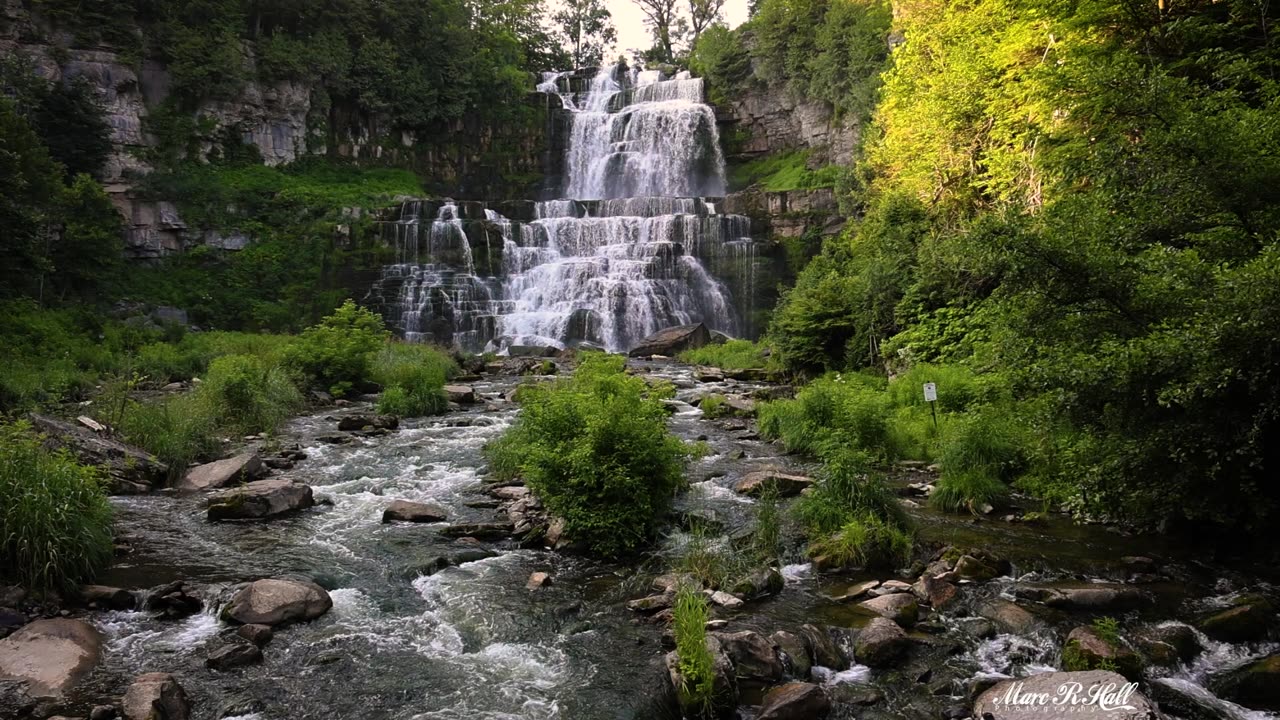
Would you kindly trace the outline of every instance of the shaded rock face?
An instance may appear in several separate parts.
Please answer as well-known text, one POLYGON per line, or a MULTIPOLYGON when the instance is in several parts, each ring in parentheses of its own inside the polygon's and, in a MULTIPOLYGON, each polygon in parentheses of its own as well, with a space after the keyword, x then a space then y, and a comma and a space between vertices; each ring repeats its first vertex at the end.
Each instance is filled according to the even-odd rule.
POLYGON ((110 491, 114 494, 130 494, 147 492, 163 484, 168 474, 168 466, 144 450, 102 436, 86 428, 43 415, 31 414, 29 418, 36 430, 46 435, 48 444, 67 448, 83 464, 103 466, 111 479, 110 491))
POLYGON ((783 678, 786 672, 772 642, 758 633, 751 631, 744 631, 735 633, 715 633, 714 635, 734 665, 734 670, 739 683, 758 686, 766 686, 783 678))
POLYGON ((854 646, 854 657, 856 661, 874 668, 882 668, 892 666, 904 656, 909 648, 910 641, 903 629, 891 620, 880 616, 871 620, 860 632, 854 646))
POLYGON ((184 492, 198 492, 223 488, 233 484, 247 482, 257 479, 265 472, 261 459, 256 453, 247 453, 198 466, 188 471, 176 485, 177 489, 184 492))
POLYGON ((1091 693, 1101 693, 1104 701, 1091 703, 1079 702, 1070 706, 1070 717, 1112 720, 1157 720, 1160 716, 1153 704, 1135 690, 1130 689, 1125 678, 1110 671, 1094 670, 1083 672, 1062 672, 1044 673, 1020 679, 1003 680, 981 694, 973 706, 972 717, 996 720, 1030 720, 1034 718, 1054 718, 1064 716, 1063 705, 1054 703, 1055 699, 1062 697, 1088 698, 1091 693), (1039 703, 1039 696, 1045 697, 1044 705, 1039 703))
POLYGON ((135 679, 126 692, 121 703, 121 712, 125 720, 187 720, 190 712, 185 692, 174 676, 167 673, 156 672, 142 675, 135 679))
POLYGON ((37 620, 24 626, 7 638, 0 641, 0 678, 23 680, 28 683, 28 694, 37 697, 60 697, 73 687, 96 666, 100 658, 102 639, 98 631, 83 621, 63 618, 37 620))
POLYGON ((239 487, 226 489, 211 496, 207 514, 208 519, 212 521, 246 519, 267 519, 314 506, 312 487, 284 478, 274 478, 250 483, 239 487))
POLYGON ((654 355, 673 356, 683 351, 702 347, 710 343, 710 332, 704 324, 699 323, 692 325, 676 326, 659 331, 645 338, 628 352, 631 357, 641 357, 654 355))
POLYGON ((332 607, 332 601, 327 591, 313 583, 297 579, 281 578, 255 581, 239 591, 222 611, 223 618, 237 623, 279 626, 313 620, 327 613, 332 607))
POLYGON ((895 593, 873 598, 859 603, 860 607, 892 621, 904 627, 909 627, 915 624, 918 616, 919 608, 915 597, 908 593, 895 593))
POLYGON ((1267 634, 1268 628, 1275 618, 1275 608, 1265 597, 1253 593, 1236 598, 1227 609, 1212 614, 1201 621, 1199 627, 1208 637, 1227 642, 1245 642, 1261 639, 1267 634))
POLYGON ((821 688, 813 684, 801 682, 792 682, 770 690, 765 697, 756 720, 820 720, 827 717, 831 709, 831 703, 821 688))
POLYGON ((1280 654, 1273 654, 1223 674, 1211 682, 1211 688, 1217 693, 1233 701, 1255 709, 1271 711, 1280 711, 1280 654))
POLYGON ((1082 626, 1072 630, 1067 637, 1062 654, 1064 670, 1085 670, 1103 667, 1113 667, 1130 679, 1135 681, 1141 677, 1142 663, 1137 654, 1118 642, 1113 642, 1102 636, 1094 627, 1082 626))

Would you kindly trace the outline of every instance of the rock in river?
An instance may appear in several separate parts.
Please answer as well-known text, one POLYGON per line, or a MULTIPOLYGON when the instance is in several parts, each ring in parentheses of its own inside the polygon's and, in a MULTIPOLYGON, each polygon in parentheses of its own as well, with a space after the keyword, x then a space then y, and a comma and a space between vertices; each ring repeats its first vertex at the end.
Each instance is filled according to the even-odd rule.
POLYGON ((1003 680, 981 694, 975 702, 972 717, 996 720, 1031 720, 1067 717, 1067 707, 1071 718, 1096 718, 1100 720, 1157 720, 1160 716, 1152 703, 1134 689, 1124 677, 1110 671, 1095 670, 1083 672, 1058 672, 1044 673, 1024 678, 1003 680), (1085 702, 1089 697, 1098 697, 1097 702, 1085 702), (1064 700, 1059 704, 1053 704, 1060 698, 1064 700), (1039 698, 1044 698, 1044 705, 1040 704, 1039 698))
POLYGON ((205 663, 207 667, 217 670, 227 670, 254 664, 262 661, 263 657, 261 650, 255 645, 243 643, 234 643, 217 649, 210 654, 205 663))
POLYGON ((265 472, 261 459, 257 454, 251 452, 195 467, 188 471, 176 485, 177 489, 184 492, 197 492, 222 488, 232 484, 251 481, 261 476, 265 472))
POLYGON ((37 620, 26 625, 4 640, 0 640, 0 677, 28 681, 30 695, 38 697, 60 697, 77 683, 97 665, 101 652, 101 636, 95 628, 79 620, 63 618, 37 620))
POLYGON ((911 644, 904 630, 891 620, 881 617, 875 617, 859 632, 854 648, 854 661, 876 668, 882 668, 890 666, 899 660, 906 652, 911 644))
POLYGON ((769 487, 775 488, 779 495, 783 497, 790 497, 798 495, 804 490, 814 484, 813 479, 805 476, 790 474, 774 470, 760 470, 746 473, 734 486, 736 492, 752 496, 757 496, 763 493, 769 487))
POLYGON ((1265 597, 1255 594, 1246 594, 1238 597, 1231 601, 1228 608, 1210 615, 1201 622, 1199 627, 1207 635, 1215 639, 1230 642, 1242 642, 1258 640, 1266 635, 1268 627, 1275 617, 1274 607, 1265 597))
POLYGON ((239 487, 224 489, 211 496, 207 514, 209 520, 214 521, 237 519, 267 519, 314 506, 312 487, 286 478, 273 478, 250 483, 239 487))
POLYGON ((443 521, 447 519, 447 511, 439 506, 431 504, 414 502, 405 500, 395 500, 384 511, 382 517, 382 523, 389 523, 396 521, 414 522, 418 523, 423 522, 427 523, 443 521))
POLYGON ((916 598, 908 593, 896 593, 873 598, 859 603, 859 607, 883 617, 887 618, 904 627, 910 627, 915 624, 918 617, 919 608, 916 598))
POLYGON ((738 681, 759 687, 764 687, 782 679, 785 675, 785 668, 772 641, 752 630, 733 633, 713 633, 733 663, 738 681))
POLYGON ((188 702, 184 690, 172 674, 160 672, 139 675, 129 687, 122 700, 121 709, 124 720, 187 720, 189 713, 188 702))
POLYGON ((831 709, 830 701, 819 686, 803 682, 792 682, 769 690, 765 697, 756 720, 820 720, 827 717, 831 709))
POLYGON ((702 347, 710 343, 710 333, 703 323, 679 326, 664 329, 652 334, 640 341, 628 354, 632 357, 641 357, 653 355, 673 356, 682 351, 702 347))
POLYGON ((325 590, 312 582, 290 578, 259 579, 240 590, 222 612, 222 618, 242 624, 255 624, 278 626, 315 619, 327 613, 332 607, 332 600, 325 590))

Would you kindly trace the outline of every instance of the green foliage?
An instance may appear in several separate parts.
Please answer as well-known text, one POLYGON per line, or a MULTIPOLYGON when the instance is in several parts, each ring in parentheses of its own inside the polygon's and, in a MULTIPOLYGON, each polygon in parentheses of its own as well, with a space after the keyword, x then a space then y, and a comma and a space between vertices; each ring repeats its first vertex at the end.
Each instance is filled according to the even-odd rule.
POLYGON ((883 381, 864 375, 838 375, 817 380, 802 389, 794 399, 763 403, 757 409, 761 434, 767 438, 781 439, 788 451, 806 453, 825 458, 846 449, 858 450, 880 457, 896 457, 896 449, 890 445, 890 429, 886 419, 890 405, 883 381))
POLYGON ((795 513, 810 538, 809 553, 813 556, 824 556, 836 566, 853 565, 865 567, 893 567, 907 561, 913 546, 912 533, 907 517, 891 491, 870 471, 871 463, 865 454, 849 450, 830 453, 817 483, 812 491, 802 496, 795 506, 795 513))
POLYGON ((1096 633, 1105 641, 1112 645, 1117 645, 1120 643, 1119 628, 1119 622, 1116 618, 1108 616, 1104 616, 1093 619, 1092 626, 1096 633))
POLYGON ((199 394, 185 394, 150 402, 141 402, 124 398, 122 412, 112 423, 126 441, 143 448, 170 466, 170 476, 179 477, 191 462, 204 459, 215 453, 220 446, 216 421, 220 411, 199 394))
POLYGON ((208 405, 217 426, 242 434, 253 434, 273 431, 303 404, 302 396, 283 368, 251 355, 225 355, 212 361, 203 382, 196 391, 197 398, 208 405))
POLYGON ((757 187, 765 191, 773 192, 834 187, 840 171, 837 166, 830 165, 811 170, 808 165, 809 151, 795 150, 758 158, 733 168, 729 178, 732 189, 742 189, 757 187))
POLYGON ((809 554, 814 557, 824 557, 831 566, 890 569, 901 566, 909 561, 912 553, 913 541, 911 534, 902 528, 872 514, 865 514, 850 520, 835 533, 818 539, 809 545, 809 554))
POLYGON ((752 558, 745 555, 736 548, 728 536, 718 535, 703 524, 695 522, 688 532, 675 534, 669 544, 669 565, 675 572, 686 574, 697 580, 701 586, 709 588, 729 588, 746 573, 750 571, 752 558))
POLYGON ((698 406, 705 417, 711 419, 722 417, 731 414, 731 409, 727 406, 725 396, 718 394, 713 394, 703 397, 698 406))
POLYGON ((566 520, 566 534, 604 555, 615 556, 635 550, 650 537, 658 517, 667 509, 673 495, 683 484, 683 464, 691 451, 666 429, 667 412, 661 400, 671 394, 671 387, 650 387, 641 379, 623 373, 623 357, 587 353, 571 378, 521 388, 522 413, 514 425, 486 449, 494 474, 503 478, 522 476, 553 514, 566 520))
POLYGON ((77 463, 68 452, 47 450, 25 421, 0 427, 0 497, 5 499, 0 505, 0 577, 36 591, 74 589, 108 565, 112 557, 112 512, 103 487, 104 479, 100 470, 77 463))
POLYGON ((698 38, 689 56, 689 67, 692 73, 707 80, 709 93, 713 102, 723 103, 751 77, 750 57, 743 44, 739 33, 730 30, 722 24, 716 24, 706 29, 698 38))
POLYGON ((372 379, 384 388, 378 400, 378 412, 407 417, 437 414, 447 409, 447 399, 442 389, 448 377, 457 372, 457 367, 450 355, 441 349, 426 345, 393 342, 386 344, 376 357, 372 369, 372 379))
POLYGON ((696 588, 682 586, 677 591, 672 620, 681 684, 677 689, 683 707, 709 709, 714 701, 715 662, 707 645, 706 623, 711 619, 706 599, 696 588))
POLYGON ((933 492, 929 497, 930 506, 948 512, 968 512, 981 515, 984 504, 995 508, 1000 507, 1008 496, 1008 488, 1000 479, 980 470, 947 470, 944 465, 944 471, 933 492))
POLYGON ((684 351, 679 354, 679 359, 683 362, 695 365, 711 366, 727 370, 765 368, 769 366, 770 354, 767 347, 749 340, 735 339, 718 344, 707 345, 700 348, 684 351))
POLYGON ((756 556, 761 562, 771 566, 778 562, 782 549, 782 527, 783 519, 779 493, 776 485, 768 485, 757 501, 755 508, 755 523, 752 536, 752 546, 756 556))
POLYGON ((389 338, 380 317, 349 300, 318 324, 304 331, 285 352, 285 362, 302 376, 309 385, 324 388, 337 397, 343 396, 371 377, 374 354, 389 338))

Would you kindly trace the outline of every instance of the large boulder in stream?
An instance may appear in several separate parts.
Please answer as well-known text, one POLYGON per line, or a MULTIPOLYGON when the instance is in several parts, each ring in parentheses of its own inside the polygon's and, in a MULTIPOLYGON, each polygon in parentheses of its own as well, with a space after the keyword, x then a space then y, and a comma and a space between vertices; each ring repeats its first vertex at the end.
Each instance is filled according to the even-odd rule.
POLYGON ((1199 624, 1200 630, 1210 637, 1219 640, 1229 642, 1247 642, 1263 639, 1267 634, 1269 626, 1275 617, 1275 609, 1268 599, 1258 594, 1245 594, 1232 599, 1226 609, 1218 611, 1204 618, 1199 624))
POLYGON ((765 687, 783 679, 785 675, 785 668, 775 646, 769 639, 754 631, 743 631, 734 633, 717 633, 713 634, 733 663, 736 677, 739 682, 756 687, 765 687))
POLYGON ((1073 718, 1096 718, 1100 720, 1158 720, 1161 716, 1154 705, 1123 677, 1111 671, 1094 670, 1082 672, 1050 672, 1023 678, 1000 681, 980 695, 974 703, 972 717, 993 720, 1034 720, 1069 716, 1073 718))
POLYGON ((787 473, 772 469, 767 469, 748 472, 733 486, 736 492, 750 496, 760 496, 769 489, 773 489, 781 497, 791 497, 796 496, 814 484, 814 480, 806 476, 787 473))
POLYGON ((186 720, 189 716, 189 707, 185 692, 173 675, 161 672, 153 672, 138 676, 127 690, 121 703, 121 710, 124 720, 186 720))
POLYGON ((82 464, 104 467, 111 480, 110 491, 114 494, 133 494, 147 492, 167 481, 169 467, 153 455, 139 448, 106 437, 87 428, 47 416, 33 413, 29 417, 34 428, 45 435, 47 444, 68 449, 82 464))
POLYGON ((877 617, 871 620, 859 633, 854 645, 854 660, 858 662, 874 668, 883 668, 891 666, 903 657, 910 648, 911 642, 903 629, 889 618, 877 617))
POLYGON ((1273 654, 1214 677, 1210 683, 1210 687, 1221 696, 1254 709, 1280 712, 1280 654, 1273 654))
POLYGON ((919 613, 919 606, 915 597, 909 593, 894 593, 873 598, 859 603, 858 607, 892 621, 901 626, 909 628, 916 623, 919 613))
POLYGON ((223 488, 229 485, 252 481, 262 476, 266 470, 258 453, 250 452, 229 458, 201 465, 189 470, 175 486, 181 492, 199 492, 223 488))
POLYGON ((830 701, 820 686, 803 682, 791 682, 772 689, 765 696, 755 720, 820 720, 827 717, 831 709, 830 701))
POLYGON ((34 697, 60 697, 74 686, 96 666, 100 658, 102 641, 100 633, 86 622, 65 618, 37 620, 26 625, 4 640, 0 640, 0 677, 23 681, 28 685, 27 693, 34 697))
POLYGON ((267 519, 314 506, 313 489, 306 484, 293 481, 287 478, 273 478, 219 491, 210 497, 207 516, 210 521, 253 519, 267 519))
POLYGON ((438 505, 402 500, 394 500, 384 511, 382 517, 382 523, 389 523, 397 521, 420 523, 427 523, 440 522, 447 519, 447 511, 438 505))
POLYGON ((702 322, 697 324, 678 326, 664 329, 654 333, 645 338, 628 353, 632 357, 645 357, 653 355, 673 356, 683 351, 702 347, 710 343, 710 332, 702 322))
POLYGON ((1061 652, 1063 668, 1067 670, 1085 670, 1105 668, 1113 668, 1131 680, 1139 681, 1142 671, 1142 661, 1134 651, 1125 646, 1118 637, 1107 637, 1093 626, 1080 626, 1070 631, 1061 652))
POLYGON ((239 591, 221 613, 222 619, 241 624, 257 624, 271 626, 281 626, 315 619, 327 613, 332 607, 332 599, 324 589, 312 582, 291 578, 269 578, 252 582, 239 591))

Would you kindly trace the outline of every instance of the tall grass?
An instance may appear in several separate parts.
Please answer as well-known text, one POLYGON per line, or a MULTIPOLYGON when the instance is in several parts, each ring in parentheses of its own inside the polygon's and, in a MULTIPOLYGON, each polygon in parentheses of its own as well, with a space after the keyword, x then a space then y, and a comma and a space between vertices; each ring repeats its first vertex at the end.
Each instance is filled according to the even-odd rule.
POLYGON ((809 554, 815 557, 824 555, 836 565, 856 565, 864 567, 891 567, 904 562, 910 555, 913 544, 911 526, 905 512, 892 493, 872 471, 873 460, 865 453, 847 449, 829 457, 813 490, 800 498, 794 507, 796 515, 810 538, 809 554))
POLYGON ((372 368, 372 378, 384 388, 378 402, 379 412, 408 417, 437 414, 447 409, 447 399, 442 389, 448 378, 458 373, 457 365, 448 353, 438 348, 427 345, 392 342, 385 345, 375 357, 372 368))
POLYGON ((1030 446, 1027 432, 1006 409, 993 406, 984 406, 975 409, 959 422, 945 440, 942 455, 943 474, 930 498, 930 505, 947 512, 978 511, 985 506, 998 507, 1007 499, 1009 492, 1007 482, 1029 466, 1030 446))
POLYGON ((889 398, 883 391, 884 383, 879 379, 856 374, 822 378, 805 387, 794 399, 762 403, 757 409, 760 431, 765 437, 781 440, 788 451, 806 453, 822 458, 844 449, 852 448, 883 457, 894 454, 889 442, 890 437, 888 424, 889 398))
POLYGON ((727 536, 719 535, 700 524, 696 524, 687 531, 670 537, 668 556, 668 563, 674 571, 694 577, 702 586, 715 589, 730 587, 754 566, 754 558, 736 548, 727 536))
POLYGON ((781 368, 773 358, 766 346, 749 340, 735 339, 719 344, 714 344, 682 352, 678 356, 681 361, 691 364, 716 367, 727 370, 781 368))
POLYGON ((673 630, 675 637, 677 659, 681 682, 677 690, 682 708, 699 710, 704 715, 709 711, 715 698, 715 660, 707 646, 707 636, 706 625, 710 617, 709 609, 705 598, 697 589, 682 585, 677 591, 673 612, 673 630))
POLYGON ((77 463, 67 451, 51 451, 45 448, 26 422, 0 426, 0 551, 0 575, 32 590, 72 589, 107 566, 112 557, 111 508, 106 498, 101 470, 77 463))

